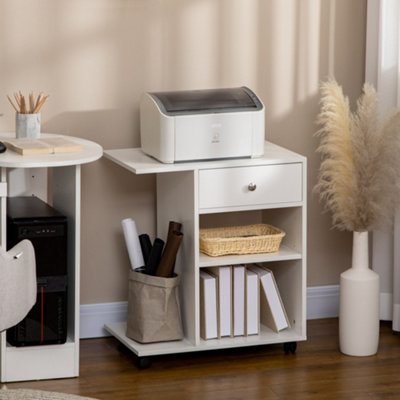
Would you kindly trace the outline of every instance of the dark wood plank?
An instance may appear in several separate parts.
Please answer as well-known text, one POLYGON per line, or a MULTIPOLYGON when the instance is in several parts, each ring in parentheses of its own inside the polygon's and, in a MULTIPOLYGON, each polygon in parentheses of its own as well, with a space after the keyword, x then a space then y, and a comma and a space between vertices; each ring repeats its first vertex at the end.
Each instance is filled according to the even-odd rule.
POLYGON ((81 340, 81 353, 80 378, 7 384, 8 388, 30 388, 71 393, 93 397, 103 400, 123 400, 127 399, 148 400, 178 400, 189 399, 193 400, 286 399, 306 400, 321 399, 363 399, 400 399, 400 336, 392 334, 390 323, 381 323, 380 347, 377 355, 369 357, 352 357, 341 354, 338 347, 338 319, 308 321, 308 341, 298 343, 296 354, 284 354, 282 344, 231 350, 203 352, 155 357, 150 369, 140 370, 136 365, 136 359, 133 354, 113 338, 81 340))

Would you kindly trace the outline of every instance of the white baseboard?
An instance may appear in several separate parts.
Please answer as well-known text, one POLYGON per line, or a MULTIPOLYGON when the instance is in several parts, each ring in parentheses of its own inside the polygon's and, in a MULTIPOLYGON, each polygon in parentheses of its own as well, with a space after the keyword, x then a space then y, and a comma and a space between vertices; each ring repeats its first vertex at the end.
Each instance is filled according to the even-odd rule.
POLYGON ((127 312, 127 301, 119 302, 103 303, 80 305, 80 339, 89 338, 93 338, 107 336, 111 336, 104 328, 104 324, 114 322, 126 321, 127 312))
POLYGON ((339 285, 333 285, 329 286, 307 287, 307 318, 308 320, 324 318, 329 318, 338 317, 339 313, 339 285))
MULTIPOLYGON (((114 322, 125 321, 127 312, 127 302, 114 302, 110 303, 102 303, 81 305, 80 310, 80 335, 81 339, 109 336, 110 334, 104 330, 104 324, 114 322)), ((311 287, 307 288, 307 319, 331 318, 338 316, 339 300, 339 285, 325 286, 311 287)))

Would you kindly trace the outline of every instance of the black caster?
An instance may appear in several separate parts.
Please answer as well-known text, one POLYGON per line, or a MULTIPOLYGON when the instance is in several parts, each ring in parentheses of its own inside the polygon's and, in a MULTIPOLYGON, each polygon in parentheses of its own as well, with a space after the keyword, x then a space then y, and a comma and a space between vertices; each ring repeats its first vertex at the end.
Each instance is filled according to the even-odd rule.
POLYGON ((136 363, 139 369, 146 369, 150 367, 152 363, 152 361, 150 357, 137 357, 137 359, 136 363))
POLYGON ((284 352, 286 354, 295 354, 297 347, 297 342, 288 342, 283 344, 284 352))

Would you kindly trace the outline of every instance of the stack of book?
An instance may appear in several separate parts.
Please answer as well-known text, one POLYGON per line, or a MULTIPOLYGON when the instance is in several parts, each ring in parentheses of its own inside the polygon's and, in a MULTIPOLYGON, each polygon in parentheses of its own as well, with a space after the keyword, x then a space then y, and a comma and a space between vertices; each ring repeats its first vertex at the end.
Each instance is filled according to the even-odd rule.
POLYGON ((60 136, 37 139, 25 138, 14 138, 3 140, 7 148, 22 155, 31 155, 52 154, 76 152, 82 152, 84 147, 80 144, 60 136))
POLYGON ((252 264, 248 265, 226 266, 207 268, 202 268, 200 272, 200 334, 203 339, 213 339, 225 337, 256 335, 260 333, 260 322, 264 325, 277 332, 290 327, 289 321, 272 271, 262 265, 252 264))

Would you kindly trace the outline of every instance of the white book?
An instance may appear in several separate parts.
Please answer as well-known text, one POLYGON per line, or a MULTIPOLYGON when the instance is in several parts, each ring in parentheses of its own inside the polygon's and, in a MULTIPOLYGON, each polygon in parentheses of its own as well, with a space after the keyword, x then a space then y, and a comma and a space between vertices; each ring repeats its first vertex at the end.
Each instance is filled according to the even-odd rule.
POLYGON ((245 334, 245 268, 242 264, 238 266, 233 266, 233 317, 233 336, 241 336, 245 334))
POLYGON ((253 264, 248 268, 259 275, 261 284, 260 309, 260 314, 261 322, 265 325, 278 332, 290 326, 279 291, 274 278, 272 271, 264 267, 253 264))
POLYGON ((250 270, 246 269, 246 335, 252 335, 259 334, 259 320, 260 316, 259 309, 260 311, 259 304, 260 303, 259 296, 259 279, 258 275, 254 272, 250 270))
POLYGON ((206 269, 218 277, 218 289, 217 287, 219 310, 219 321, 220 335, 221 337, 228 336, 232 336, 232 266, 221 266, 219 267, 211 267, 206 269))
POLYGON ((218 337, 217 301, 217 278, 204 271, 200 271, 200 334, 203 339, 213 339, 218 337))

